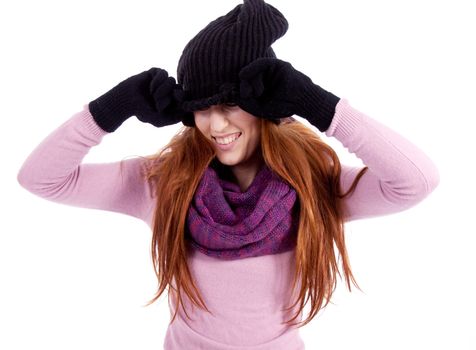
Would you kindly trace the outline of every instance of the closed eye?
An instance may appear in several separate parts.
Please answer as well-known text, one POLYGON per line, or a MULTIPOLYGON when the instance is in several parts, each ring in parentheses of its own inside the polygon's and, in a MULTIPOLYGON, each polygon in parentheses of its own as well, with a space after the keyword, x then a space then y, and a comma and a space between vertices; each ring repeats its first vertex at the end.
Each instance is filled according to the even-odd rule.
POLYGON ((225 110, 228 110, 233 111, 238 108, 238 105, 236 103, 228 102, 230 103, 226 103, 223 105, 223 109, 225 110))

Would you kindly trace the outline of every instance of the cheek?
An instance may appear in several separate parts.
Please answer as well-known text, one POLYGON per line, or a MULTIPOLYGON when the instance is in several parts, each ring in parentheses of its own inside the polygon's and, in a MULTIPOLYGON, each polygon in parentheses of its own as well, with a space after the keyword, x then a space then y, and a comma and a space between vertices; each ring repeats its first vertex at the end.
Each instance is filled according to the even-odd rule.
POLYGON ((258 147, 260 144, 260 133, 257 129, 253 130, 249 133, 248 143, 248 147, 250 152, 254 152, 258 147))
POLYGON ((202 134, 207 135, 208 135, 209 126, 208 119, 209 118, 202 117, 198 115, 195 114, 194 120, 195 122, 195 126, 200 130, 202 134))
POLYGON ((254 145, 258 145, 260 144, 261 134, 261 124, 259 123, 255 123, 253 126, 252 131, 253 129, 253 143, 254 145))

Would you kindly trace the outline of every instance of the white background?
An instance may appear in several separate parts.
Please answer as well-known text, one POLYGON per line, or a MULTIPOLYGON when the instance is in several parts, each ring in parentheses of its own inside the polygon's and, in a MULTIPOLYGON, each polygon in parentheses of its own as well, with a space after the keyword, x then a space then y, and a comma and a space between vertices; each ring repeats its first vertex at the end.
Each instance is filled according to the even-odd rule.
MULTIPOLYGON (((409 138, 432 158, 440 170, 441 185, 424 201, 407 212, 352 223, 347 226, 348 251, 356 278, 365 293, 346 291, 342 282, 328 308, 300 331, 308 349, 476 349, 475 288, 474 168, 475 72, 475 12, 468 1, 407 0, 393 1, 309 1, 269 0, 289 19, 289 32, 273 46, 279 58, 289 61, 325 89, 349 100, 350 104, 409 138)), ((122 1, 25 1, 3 2, 0 8, 1 62, 0 98, 2 110, 1 145, 2 151, 0 245, 0 349, 161 349, 169 318, 166 294, 151 307, 142 307, 152 297, 156 287, 149 251, 150 230, 142 221, 121 214, 59 205, 32 195, 18 184, 16 177, 23 161, 41 140, 86 104, 129 76, 154 66, 164 68, 173 76, 184 45, 208 23, 241 2, 232 0, 122 1)), ((103 162, 119 160, 129 156, 155 153, 181 125, 158 129, 133 118, 91 150, 83 162, 103 162)), ((344 163, 359 163, 337 141, 320 135, 333 146, 344 163)))

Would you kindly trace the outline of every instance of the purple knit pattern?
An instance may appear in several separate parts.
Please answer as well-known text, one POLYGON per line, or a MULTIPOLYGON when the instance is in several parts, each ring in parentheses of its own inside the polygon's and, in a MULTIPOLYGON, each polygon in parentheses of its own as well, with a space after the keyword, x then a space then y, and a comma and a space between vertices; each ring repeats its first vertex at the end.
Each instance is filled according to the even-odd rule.
POLYGON ((295 190, 291 187, 265 165, 258 172, 249 188, 243 193, 235 182, 222 179, 212 167, 207 168, 196 191, 188 212, 186 236, 192 246, 209 256, 224 259, 239 259, 270 254, 275 254, 293 249, 296 244, 298 221, 298 207, 296 201, 297 196, 295 190))

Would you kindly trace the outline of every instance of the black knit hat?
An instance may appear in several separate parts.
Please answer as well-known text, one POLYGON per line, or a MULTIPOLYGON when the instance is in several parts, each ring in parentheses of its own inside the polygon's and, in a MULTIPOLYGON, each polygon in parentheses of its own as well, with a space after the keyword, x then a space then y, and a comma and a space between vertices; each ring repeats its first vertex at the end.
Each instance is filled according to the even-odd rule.
MULTIPOLYGON (((270 45, 285 34, 288 28, 288 23, 284 16, 277 9, 261 0, 244 0, 244 3, 237 6, 227 14, 211 22, 196 35, 185 47, 180 58, 177 70, 177 79, 184 91, 183 109, 188 112, 206 108, 212 105, 230 102, 235 102, 239 94, 238 77, 240 69, 260 57, 277 57, 270 45)), ((193 114, 183 120, 186 126, 194 126, 193 114)))

